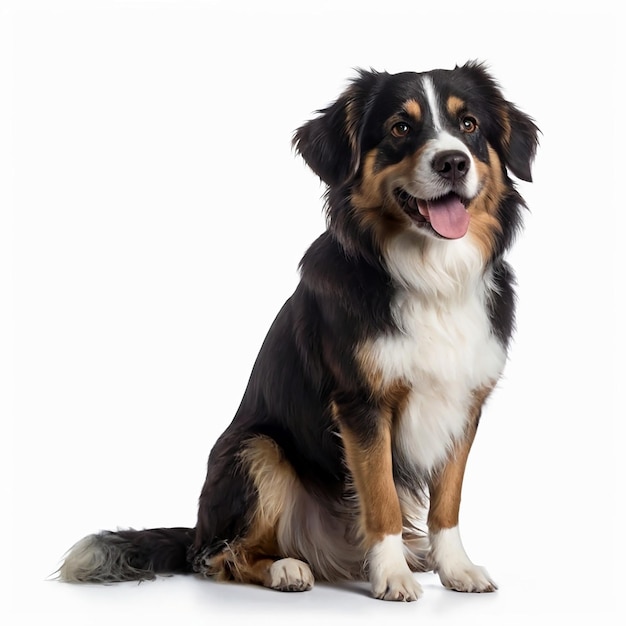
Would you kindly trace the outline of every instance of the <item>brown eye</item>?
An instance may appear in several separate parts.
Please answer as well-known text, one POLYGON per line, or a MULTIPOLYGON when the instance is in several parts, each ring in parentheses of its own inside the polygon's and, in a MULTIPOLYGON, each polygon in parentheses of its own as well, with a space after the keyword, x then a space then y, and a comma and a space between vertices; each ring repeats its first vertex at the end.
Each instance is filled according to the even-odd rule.
POLYGON ((477 121, 474 117, 470 116, 464 116, 461 121, 461 130, 466 133, 473 133, 478 127, 477 121))
POLYGON ((411 131, 411 127, 407 124, 403 122, 398 122, 392 127, 391 132, 394 137, 401 138, 406 137, 411 131))

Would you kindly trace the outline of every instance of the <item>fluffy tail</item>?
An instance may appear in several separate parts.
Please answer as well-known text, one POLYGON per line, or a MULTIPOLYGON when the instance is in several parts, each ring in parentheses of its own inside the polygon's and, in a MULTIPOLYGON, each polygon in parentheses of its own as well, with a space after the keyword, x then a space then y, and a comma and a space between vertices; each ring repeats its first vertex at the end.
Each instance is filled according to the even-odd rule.
POLYGON ((58 571, 58 575, 61 580, 69 582, 88 582, 107 583, 134 580, 143 580, 154 579, 156 574, 190 573, 192 569, 187 558, 187 553, 194 540, 195 530, 188 528, 162 528, 145 530, 125 530, 114 532, 107 531, 85 537, 73 546, 66 555, 64 562, 58 571))

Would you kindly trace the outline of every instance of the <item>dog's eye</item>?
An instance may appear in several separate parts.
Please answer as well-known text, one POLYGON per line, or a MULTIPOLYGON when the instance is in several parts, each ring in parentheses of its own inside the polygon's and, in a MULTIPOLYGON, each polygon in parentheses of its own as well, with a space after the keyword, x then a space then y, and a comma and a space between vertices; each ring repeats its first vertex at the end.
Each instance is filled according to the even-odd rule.
POLYGON ((407 124, 403 122, 398 122, 392 127, 391 132, 394 137, 402 138, 407 136, 411 131, 411 127, 407 124))
POLYGON ((466 133, 471 133, 475 132, 478 127, 478 122, 474 117, 470 116, 466 116, 461 119, 461 130, 466 133))

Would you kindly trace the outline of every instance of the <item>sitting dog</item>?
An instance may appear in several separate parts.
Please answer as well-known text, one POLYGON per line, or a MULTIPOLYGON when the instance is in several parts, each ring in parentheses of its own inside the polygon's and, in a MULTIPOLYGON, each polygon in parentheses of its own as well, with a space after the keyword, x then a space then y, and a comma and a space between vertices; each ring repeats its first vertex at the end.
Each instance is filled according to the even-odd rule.
POLYGON ((301 259, 301 282, 279 312, 261 348, 236 416, 210 452, 207 477, 201 492, 196 528, 107 531, 84 538, 71 549, 59 571, 62 581, 103 582, 154 578, 157 573, 193 572, 288 591, 311 590, 315 580, 368 579, 376 599, 415 601, 423 592, 413 572, 435 569, 445 587, 466 592, 491 592, 497 587, 484 569, 473 564, 463 548, 457 523, 464 469, 483 406, 502 373, 514 324, 513 272, 503 258, 520 227, 524 203, 509 175, 529 182, 539 134, 534 121, 507 100, 482 64, 471 62, 455 69, 399 74, 361 70, 338 99, 295 132, 293 146, 326 185, 327 228, 301 259))

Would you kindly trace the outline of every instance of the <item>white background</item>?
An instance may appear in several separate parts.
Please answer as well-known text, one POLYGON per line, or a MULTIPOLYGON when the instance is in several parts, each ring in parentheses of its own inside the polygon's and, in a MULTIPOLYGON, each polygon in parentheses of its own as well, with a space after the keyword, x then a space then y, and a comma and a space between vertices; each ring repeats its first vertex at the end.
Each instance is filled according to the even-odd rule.
POLYGON ((623 444, 616 403, 622 321, 618 326, 617 291, 624 284, 623 193, 618 200, 616 178, 622 171, 616 137, 625 117, 615 81, 624 79, 617 17, 599 3, 555 3, 553 10, 515 2, 257 2, 27 1, 0 4, 1 131, 2 405, 3 518, 2 609, 12 623, 83 624, 218 623, 238 614, 265 623, 408 620, 423 624, 546 624, 576 616, 614 624, 617 589, 623 584, 617 504, 623 497, 623 444), (208 451, 236 410, 258 348, 274 315, 297 283, 297 264, 304 250, 323 229, 321 186, 290 148, 292 130, 337 96, 356 66, 392 71, 450 68, 469 59, 486 60, 509 98, 536 119, 543 132, 532 184, 518 185, 529 203, 525 231, 510 256, 519 278, 518 330, 503 381, 487 406, 468 469, 461 524, 469 556, 488 568, 501 587, 496 594, 472 596, 443 591, 434 575, 420 575, 426 596, 409 606, 371 600, 366 585, 320 586, 302 595, 181 577, 107 587, 66 585, 46 580, 68 547, 85 534, 106 528, 193 525, 208 451))

